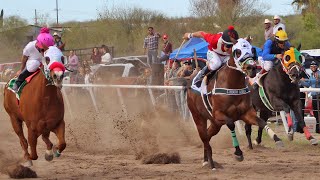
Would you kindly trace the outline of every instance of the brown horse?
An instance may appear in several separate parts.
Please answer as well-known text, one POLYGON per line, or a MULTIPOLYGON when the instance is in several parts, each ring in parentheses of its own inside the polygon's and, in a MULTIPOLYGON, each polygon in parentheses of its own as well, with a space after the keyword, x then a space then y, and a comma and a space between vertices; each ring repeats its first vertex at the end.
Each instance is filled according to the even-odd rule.
POLYGON ((222 125, 226 124, 231 131, 233 144, 236 150, 234 154, 237 160, 242 161, 243 159, 243 154, 239 146, 239 143, 236 137, 235 131, 235 121, 240 119, 247 123, 260 126, 265 129, 271 138, 275 141, 277 146, 283 146, 282 142, 272 130, 270 129, 265 121, 256 116, 256 112, 252 105, 248 89, 245 80, 246 75, 254 77, 256 73, 256 65, 249 63, 243 63, 242 70, 236 69, 235 59, 232 56, 228 61, 226 65, 221 68, 215 75, 211 81, 209 81, 207 89, 209 93, 209 102, 212 106, 212 111, 206 110, 206 106, 204 104, 201 96, 192 89, 188 89, 187 96, 187 103, 191 112, 199 134, 204 146, 204 161, 203 165, 209 164, 211 169, 215 171, 215 168, 212 157, 212 149, 209 143, 210 139, 219 132, 222 125), (210 125, 207 130, 207 120, 210 120, 210 125))
MULTIPOLYGON (((53 154, 57 157, 59 157, 61 152, 66 148, 65 136, 64 105, 62 94, 60 90, 62 85, 63 74, 64 68, 62 64, 58 62, 54 62, 49 68, 52 70, 49 70, 50 82, 45 76, 43 72, 38 72, 28 84, 24 88, 21 94, 19 103, 17 103, 16 94, 7 88, 8 84, 4 90, 4 107, 10 117, 11 122, 14 130, 20 139, 20 143, 24 151, 25 162, 21 165, 28 166, 32 166, 32 160, 37 160, 38 158, 36 147, 37 145, 37 139, 41 134, 43 141, 47 144, 47 149, 45 155, 45 159, 50 162, 53 158, 53 154), (58 145, 53 147, 53 145, 49 138, 50 133, 51 131, 55 133, 58 139, 58 145), (24 135, 22 125, 24 121, 28 129, 28 142, 24 135), (28 143, 31 148, 31 153, 28 152, 28 143)), ((63 57, 58 57, 59 59, 51 59, 52 60, 60 60, 63 57)), ((50 57, 46 57, 47 63, 50 59, 50 57)), ((42 67, 40 71, 43 71, 44 67, 42 67)))

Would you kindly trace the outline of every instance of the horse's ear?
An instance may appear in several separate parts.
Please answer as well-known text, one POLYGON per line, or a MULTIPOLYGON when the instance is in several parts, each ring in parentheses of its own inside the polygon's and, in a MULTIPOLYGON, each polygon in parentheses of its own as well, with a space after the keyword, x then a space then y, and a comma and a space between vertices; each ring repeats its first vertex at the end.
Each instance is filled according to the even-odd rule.
POLYGON ((298 51, 300 51, 301 47, 301 43, 300 42, 297 48, 298 51))
POLYGON ((285 46, 284 51, 286 51, 290 49, 290 47, 285 46))

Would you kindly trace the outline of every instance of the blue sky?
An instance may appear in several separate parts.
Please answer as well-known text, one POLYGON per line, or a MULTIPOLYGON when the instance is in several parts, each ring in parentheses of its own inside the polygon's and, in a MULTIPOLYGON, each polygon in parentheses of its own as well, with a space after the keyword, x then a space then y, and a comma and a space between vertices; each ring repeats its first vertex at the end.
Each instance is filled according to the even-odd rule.
MULTIPOLYGON (((189 8, 189 0, 58 0, 59 8, 60 9, 59 16, 59 22, 64 22, 73 20, 80 21, 96 19, 98 14, 97 10, 101 10, 106 4, 112 6, 130 7, 134 6, 139 7, 146 9, 158 11, 170 16, 177 17, 186 16, 190 15, 189 8)), ((48 14, 50 22, 55 22, 56 17, 56 13, 54 10, 56 7, 56 0, 0 0, 0 9, 4 9, 5 13, 5 16, 18 15, 28 20, 29 24, 34 22, 34 10, 37 9, 38 14, 48 14)), ((294 14, 294 9, 290 4, 293 0, 259 0, 262 2, 269 5, 271 8, 265 13, 269 14, 274 15, 276 14, 281 15, 294 14)))

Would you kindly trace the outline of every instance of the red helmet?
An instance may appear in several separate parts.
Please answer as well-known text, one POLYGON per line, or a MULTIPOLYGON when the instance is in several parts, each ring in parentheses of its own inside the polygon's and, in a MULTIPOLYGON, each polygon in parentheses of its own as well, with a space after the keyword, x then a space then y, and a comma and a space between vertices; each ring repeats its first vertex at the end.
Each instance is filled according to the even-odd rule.
POLYGON ((168 39, 168 35, 166 34, 164 34, 162 38, 164 39, 168 39))

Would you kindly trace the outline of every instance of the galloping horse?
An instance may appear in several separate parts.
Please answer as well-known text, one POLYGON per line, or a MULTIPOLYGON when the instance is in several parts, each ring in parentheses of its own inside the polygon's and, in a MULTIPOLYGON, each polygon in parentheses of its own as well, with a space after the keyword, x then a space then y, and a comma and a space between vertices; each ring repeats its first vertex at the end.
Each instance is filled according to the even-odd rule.
MULTIPOLYGON (((293 135, 292 120, 290 114, 290 108, 294 113, 298 121, 298 125, 302 128, 305 135, 312 145, 317 145, 318 143, 316 139, 311 135, 306 126, 304 120, 302 112, 302 105, 300 99, 300 91, 298 83, 300 75, 301 63, 303 57, 297 49, 291 47, 290 49, 285 51, 284 55, 282 60, 276 60, 275 67, 270 70, 270 72, 263 77, 261 83, 264 89, 265 95, 263 99, 270 99, 263 102, 261 99, 259 93, 261 94, 262 88, 255 90, 251 90, 252 101, 255 108, 260 111, 260 117, 266 121, 270 117, 272 113, 271 111, 285 111, 287 115, 288 124, 289 130, 288 135, 290 140, 293 140, 293 135)), ((248 138, 249 148, 252 148, 251 135, 251 125, 246 124, 245 128, 247 137, 248 138)), ((258 131, 258 136, 256 139, 256 143, 261 144, 262 130, 261 126, 258 131)))
POLYGON ((215 168, 212 157, 212 149, 209 143, 210 139, 220 131, 222 125, 226 124, 231 131, 233 143, 233 145, 236 149, 234 154, 237 160, 242 161, 243 159, 243 154, 241 150, 234 130, 235 126, 234 122, 240 119, 249 124, 257 125, 262 128, 265 128, 270 137, 275 141, 277 146, 283 146, 282 142, 272 130, 268 126, 264 120, 257 117, 256 112, 252 105, 248 88, 246 85, 245 79, 246 75, 253 77, 256 75, 256 65, 252 63, 245 63, 252 61, 252 58, 247 58, 244 62, 241 69, 236 68, 234 57, 230 57, 228 61, 215 75, 209 83, 207 87, 209 103, 212 105, 212 111, 206 109, 201 96, 199 93, 195 93, 193 89, 188 89, 187 94, 187 103, 191 112, 199 134, 204 146, 204 161, 203 165, 209 164, 211 169, 215 171, 215 168), (210 120, 210 125, 207 130, 207 120, 210 120))
POLYGON ((41 70, 35 74, 30 82, 26 84, 21 93, 19 103, 16 96, 16 95, 13 91, 8 89, 9 83, 4 90, 4 107, 10 117, 13 128, 15 132, 19 137, 21 145, 24 151, 25 162, 21 165, 26 166, 32 166, 32 160, 37 160, 38 157, 36 148, 37 144, 37 139, 41 134, 43 141, 47 144, 47 149, 45 153, 45 159, 50 162, 53 158, 53 154, 57 157, 59 157, 61 152, 66 148, 65 136, 64 105, 62 94, 60 90, 62 86, 63 73, 65 69, 61 61, 63 58, 61 51, 59 50, 60 53, 52 55, 52 50, 57 52, 56 47, 50 47, 45 54, 46 60, 43 60, 44 67, 41 67, 41 70), (58 139, 58 145, 53 147, 52 142, 48 139, 51 131, 55 133, 58 139), (28 142, 24 135, 22 125, 24 121, 28 129, 28 142), (28 152, 28 143, 31 148, 31 153, 28 152))

